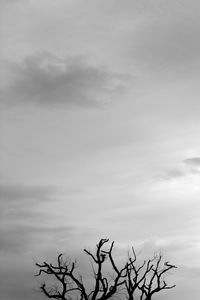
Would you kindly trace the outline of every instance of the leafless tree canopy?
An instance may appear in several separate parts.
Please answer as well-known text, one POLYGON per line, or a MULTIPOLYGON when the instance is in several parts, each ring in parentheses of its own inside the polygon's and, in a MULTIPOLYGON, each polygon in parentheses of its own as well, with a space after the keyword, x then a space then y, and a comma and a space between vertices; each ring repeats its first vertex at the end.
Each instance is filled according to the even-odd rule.
POLYGON ((128 255, 128 258, 120 268, 113 256, 113 251, 114 241, 109 245, 109 239, 101 239, 96 246, 95 252, 94 253, 86 249, 83 250, 91 259, 94 277, 92 281, 93 285, 89 289, 84 282, 83 277, 76 271, 76 261, 71 261, 68 259, 64 259, 63 254, 59 254, 57 258, 57 262, 54 264, 46 262, 35 264, 39 269, 37 276, 42 276, 44 281, 40 286, 41 291, 46 297, 54 299, 69 300, 75 299, 80 300, 106 300, 115 296, 120 295, 120 298, 125 298, 129 300, 151 300, 155 293, 165 290, 174 288, 176 285, 168 285, 165 278, 167 272, 177 267, 167 262, 163 262, 162 255, 158 255, 141 263, 137 261, 136 253, 132 247, 132 253, 128 255), (109 266, 109 273, 105 271, 105 265, 109 266))
POLYGON ((154 294, 160 292, 160 291, 174 288, 177 285, 168 285, 165 279, 165 274, 170 270, 177 267, 168 263, 170 262, 162 262, 162 255, 156 255, 151 259, 146 260, 138 266, 137 262, 137 258, 134 250, 132 247, 132 256, 133 257, 129 256, 129 265, 127 265, 127 278, 125 282, 127 294, 129 300, 134 300, 135 298, 134 296, 136 292, 140 300, 151 300, 154 294))

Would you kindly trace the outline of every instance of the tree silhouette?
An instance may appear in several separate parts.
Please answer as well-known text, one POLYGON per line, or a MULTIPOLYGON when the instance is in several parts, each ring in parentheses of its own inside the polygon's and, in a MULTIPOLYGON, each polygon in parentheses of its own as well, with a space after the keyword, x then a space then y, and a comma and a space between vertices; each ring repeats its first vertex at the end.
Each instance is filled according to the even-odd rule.
POLYGON ((119 263, 117 264, 113 256, 113 250, 114 242, 108 245, 109 239, 101 239, 96 246, 96 249, 94 253, 86 249, 83 250, 90 258, 92 266, 94 277, 89 286, 84 282, 83 277, 77 272, 76 265, 77 265, 76 261, 72 261, 64 258, 63 254, 58 254, 56 264, 49 263, 46 261, 41 264, 36 262, 36 266, 39 268, 39 272, 34 276, 43 276, 44 281, 40 286, 42 293, 47 297, 52 299, 69 300, 75 299, 80 300, 106 300, 112 297, 116 296, 120 293, 129 300, 136 300, 135 296, 139 297, 140 300, 151 300, 153 295, 165 289, 170 289, 176 286, 175 285, 169 286, 166 282, 164 276, 168 271, 176 267, 168 263, 169 262, 162 263, 162 255, 156 256, 152 259, 145 261, 138 266, 137 259, 134 249, 132 247, 132 254, 127 256, 128 258, 123 265, 119 267, 119 263), (106 267, 109 268, 109 272, 106 272, 106 267))
POLYGON ((160 291, 174 288, 177 285, 168 285, 165 279, 165 275, 168 271, 177 267, 174 265, 169 264, 169 262, 162 262, 162 256, 161 254, 153 256, 153 259, 149 259, 138 266, 137 265, 137 258, 134 249, 132 248, 133 255, 129 257, 129 263, 127 266, 127 275, 125 283, 126 288, 128 297, 129 300, 134 300, 134 295, 136 292, 140 300, 151 300, 154 294, 160 292, 160 291))

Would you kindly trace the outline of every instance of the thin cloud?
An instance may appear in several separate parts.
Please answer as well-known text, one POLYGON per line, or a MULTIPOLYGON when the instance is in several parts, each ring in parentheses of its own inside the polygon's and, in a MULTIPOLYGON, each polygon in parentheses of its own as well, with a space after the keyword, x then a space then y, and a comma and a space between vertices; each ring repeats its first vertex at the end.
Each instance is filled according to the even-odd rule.
POLYGON ((46 227, 40 224, 36 226, 11 226, 7 229, 0 228, 0 259, 1 265, 0 286, 2 298, 7 300, 12 299, 40 299, 41 297, 39 290, 37 281, 33 277, 38 271, 34 266, 34 262, 40 260, 43 256, 45 259, 50 256, 49 252, 53 254, 53 259, 56 255, 57 251, 61 251, 66 250, 69 238, 71 240, 76 229, 71 226, 46 227), (63 246, 63 240, 65 241, 63 246))
POLYGON ((176 179, 177 177, 177 179, 182 177, 186 175, 184 171, 175 169, 173 170, 171 170, 166 173, 163 177, 165 180, 176 179))
POLYGON ((45 243, 49 243, 49 240, 51 240, 53 245, 58 245, 61 240, 73 237, 72 236, 75 231, 75 227, 71 226, 59 226, 55 227, 49 226, 45 226, 41 224, 27 225, 22 225, 18 224, 10 225, 9 228, 0 228, 0 252, 3 253, 20 253, 18 254, 26 253, 27 249, 29 252, 32 248, 34 249, 37 245, 41 245, 45 243))
POLYGON ((9 67, 11 74, 14 74, 15 78, 12 83, 1 92, 3 103, 12 104, 32 104, 44 106, 53 106, 64 105, 69 107, 78 106, 93 106, 102 104, 110 99, 115 92, 120 92, 123 88, 123 82, 124 76, 109 71, 103 67, 97 67, 87 64, 84 60, 79 57, 69 57, 66 59, 61 59, 46 52, 34 56, 26 57, 22 63, 9 63, 9 67))
POLYGON ((44 205, 55 200, 55 190, 53 187, 39 186, 31 186, 16 184, 0 184, 0 213, 1 223, 9 224, 9 222, 17 224, 19 222, 23 220, 28 223, 41 221, 43 214, 39 210, 40 205, 44 205))
POLYGON ((199 17, 199 4, 196 12, 190 11, 185 3, 178 8, 174 9, 169 5, 171 9, 161 9, 154 14, 150 15, 143 21, 134 34, 132 48, 131 50, 133 59, 147 67, 154 70, 159 70, 164 68, 165 72, 169 70, 180 70, 188 73, 189 67, 195 68, 199 61, 200 56, 199 28, 200 24, 199 17))
POLYGON ((194 157, 186 159, 183 161, 185 168, 185 173, 188 174, 195 174, 199 175, 200 173, 200 157, 194 157))
POLYGON ((5 185, 1 184, 0 187, 0 220, 1 218, 0 227, 0 253, 16 253, 20 254, 29 251, 33 251, 39 247, 45 246, 49 243, 55 246, 64 241, 74 233, 76 228, 63 222, 55 223, 60 218, 54 214, 53 220, 49 208, 49 207, 55 203, 60 206, 58 194, 56 193, 54 188, 42 186, 37 186, 15 185, 9 184, 5 185))
POLYGON ((170 180, 177 179, 188 176, 188 175, 197 174, 197 175, 200 174, 200 157, 191 157, 193 158, 188 158, 182 161, 180 165, 175 168, 168 171, 162 177, 162 179, 166 180, 170 180))
POLYGON ((21 3, 22 1, 22 3, 26 1, 23 0, 0 0, 0 6, 13 5, 14 3, 14 5, 18 3, 21 3))
POLYGON ((25 257, 16 263, 16 257, 8 256, 10 260, 7 263, 7 267, 3 267, 0 277, 0 283, 1 295, 2 299, 7 300, 13 299, 18 300, 27 299, 32 300, 41 299, 41 294, 39 291, 39 289, 34 282, 34 275, 33 271, 30 266, 30 261, 25 257))
POLYGON ((17 203, 22 202, 20 203, 27 201, 30 205, 30 201, 48 201, 53 198, 52 197, 55 191, 56 190, 52 187, 36 186, 31 186, 16 184, 0 184, 0 197, 1 203, 6 202, 6 204, 11 203, 17 203))
POLYGON ((194 158, 189 158, 184 160, 183 162, 187 165, 190 166, 194 166, 199 167, 200 165, 200 157, 192 157, 194 158))

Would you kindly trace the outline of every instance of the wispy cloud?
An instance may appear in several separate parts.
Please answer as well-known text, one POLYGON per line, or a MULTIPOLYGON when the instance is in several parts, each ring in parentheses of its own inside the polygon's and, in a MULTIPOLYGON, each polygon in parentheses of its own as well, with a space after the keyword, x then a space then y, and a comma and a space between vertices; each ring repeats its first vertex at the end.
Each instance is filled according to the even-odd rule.
POLYGON ((0 206, 1 210, 0 214, 1 218, 0 235, 0 252, 9 252, 16 253, 25 252, 33 246, 37 248, 37 245, 41 244, 44 240, 48 243, 49 238, 50 239, 54 240, 56 244, 60 239, 66 238, 73 231, 74 227, 63 224, 54 224, 55 216, 53 221, 48 211, 49 203, 58 202, 58 198, 55 197, 55 189, 49 187, 39 186, 7 185, 0 185, 0 206))
POLYGON ((175 168, 168 171, 165 174, 162 178, 166 180, 176 179, 184 177, 189 175, 196 174, 200 174, 200 157, 191 157, 193 158, 188 158, 184 160, 175 168))
MULTIPOLYGON (((14 297, 16 300, 24 298, 35 299, 37 296, 34 286, 35 282, 33 279, 34 269, 34 259, 40 258, 43 254, 45 258, 49 253, 64 250, 69 239, 71 239, 76 231, 76 227, 68 225, 64 222, 62 224, 55 222, 56 216, 52 219, 51 214, 48 210, 49 204, 54 201, 58 201, 56 188, 39 185, 32 186, 16 184, 0 184, 0 260, 2 271, 0 277, 0 287, 3 298, 7 300, 14 297)), ((38 292, 38 297, 41 295, 38 292)))
POLYGON ((131 50, 133 59, 142 64, 147 68, 155 70, 164 69, 166 73, 168 70, 174 71, 181 70, 186 76, 191 67, 195 68, 199 62, 200 44, 198 36, 199 36, 199 5, 196 1, 192 1, 196 9, 190 10, 190 6, 186 1, 182 1, 182 5, 176 1, 171 4, 163 1, 163 5, 158 4, 157 10, 154 9, 150 11, 146 18, 141 20, 141 23, 134 31, 133 41, 131 50))
POLYGON ((182 170, 176 169, 172 169, 174 170, 170 170, 162 177, 167 180, 179 178, 185 176, 185 172, 182 170))
POLYGON ((22 185, 18 184, 0 184, 0 195, 1 203, 6 201, 6 204, 11 203, 17 203, 27 201, 29 205, 31 201, 49 201, 52 197, 55 191, 53 187, 35 186, 22 185))
POLYGON ((38 250, 40 244, 40 247, 51 242, 51 248, 59 247, 62 240, 66 241, 70 236, 70 239, 75 231, 75 227, 71 226, 59 226, 55 227, 49 226, 44 226, 41 221, 37 224, 29 225, 25 225, 15 224, 11 225, 7 228, 0 228, 0 250, 1 254, 4 253, 16 253, 20 254, 25 253, 34 249, 38 250))
POLYGON ((186 159, 183 161, 186 165, 193 167, 199 167, 200 165, 200 157, 194 157, 186 159))
POLYGON ((109 100, 116 91, 119 92, 123 89, 123 80, 125 75, 114 73, 106 69, 105 67, 93 66, 84 61, 84 59, 79 57, 68 57, 65 59, 61 59, 47 52, 33 56, 27 57, 20 63, 9 63, 9 69, 11 73, 15 78, 11 84, 0 92, 4 103, 11 104, 17 104, 21 103, 55 107, 59 105, 65 105, 69 107, 78 106, 93 106, 101 104, 109 100))

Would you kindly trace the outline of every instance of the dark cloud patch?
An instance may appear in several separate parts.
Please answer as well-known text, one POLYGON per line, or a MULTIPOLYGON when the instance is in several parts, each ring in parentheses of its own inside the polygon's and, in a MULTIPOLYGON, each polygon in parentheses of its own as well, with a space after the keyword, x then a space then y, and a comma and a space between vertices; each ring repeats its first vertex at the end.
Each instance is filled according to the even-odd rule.
POLYGON ((186 170, 186 174, 195 174, 199 175, 200 173, 200 157, 192 157, 194 158, 189 158, 184 160, 183 162, 185 166, 186 170))
POLYGON ((186 176, 189 175, 195 174, 198 175, 200 174, 200 157, 195 157, 191 158, 188 158, 182 161, 180 165, 175 169, 172 169, 167 172, 162 176, 161 175, 162 180, 169 180, 181 178, 186 176))
POLYGON ((183 162, 187 165, 190 166, 194 166, 199 167, 200 165, 200 157, 192 157, 194 158, 189 158, 184 160, 183 162))
POLYGON ((28 57, 20 64, 9 63, 9 68, 11 73, 16 77, 8 87, 1 91, 1 96, 3 100, 3 103, 12 104, 17 104, 21 103, 55 107, 59 105, 76 106, 93 106, 102 104, 108 100, 116 91, 120 92, 123 88, 123 82, 124 76, 109 71, 103 67, 97 67, 87 64, 81 57, 69 57, 66 59, 61 59, 48 53, 44 53, 28 57))
POLYGON ((163 181, 168 181, 178 179, 184 178, 188 173, 188 171, 187 171, 180 166, 179 168, 169 170, 165 172, 164 171, 162 175, 161 173, 158 177, 156 175, 156 177, 162 181, 165 180, 163 181))
POLYGON ((175 170, 171 170, 166 173, 165 176, 162 177, 166 180, 168 180, 178 178, 185 176, 185 172, 181 171, 183 170, 179 170, 173 169, 175 170))

